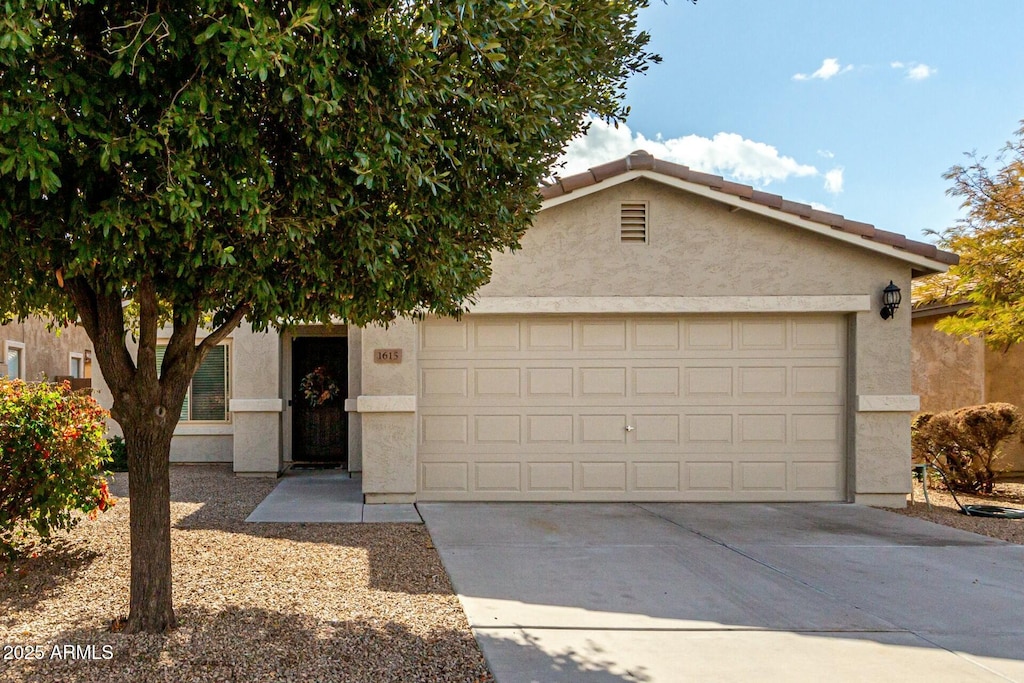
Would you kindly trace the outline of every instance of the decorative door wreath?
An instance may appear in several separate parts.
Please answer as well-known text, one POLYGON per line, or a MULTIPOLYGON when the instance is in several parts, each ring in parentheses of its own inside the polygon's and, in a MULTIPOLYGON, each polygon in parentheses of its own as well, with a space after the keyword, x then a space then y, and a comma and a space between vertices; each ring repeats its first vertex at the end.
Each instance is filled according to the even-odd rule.
POLYGON ((312 407, 322 406, 337 396, 341 391, 326 366, 318 366, 301 379, 300 388, 304 396, 312 407))

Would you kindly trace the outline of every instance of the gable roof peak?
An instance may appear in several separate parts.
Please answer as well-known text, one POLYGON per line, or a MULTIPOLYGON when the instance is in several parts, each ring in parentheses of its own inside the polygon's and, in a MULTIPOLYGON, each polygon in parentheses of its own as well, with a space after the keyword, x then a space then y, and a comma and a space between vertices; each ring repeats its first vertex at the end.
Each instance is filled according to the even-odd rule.
POLYGON ((653 156, 643 149, 632 151, 626 158, 626 166, 628 170, 654 170, 655 160, 653 156))
MULTIPOLYGON (((540 193, 544 201, 559 199, 576 191, 588 188, 588 193, 602 188, 594 187, 604 184, 610 186, 629 178, 622 177, 634 172, 643 172, 646 177, 671 184, 679 181, 703 187, 721 195, 723 201, 741 208, 740 201, 746 201, 796 219, 819 224, 848 235, 858 236, 877 245, 882 245, 942 264, 935 272, 959 263, 959 255, 938 249, 932 244, 911 240, 899 234, 878 229, 870 224, 856 221, 800 203, 786 200, 780 196, 757 190, 750 186, 726 180, 720 176, 695 171, 684 165, 657 159, 645 150, 639 149, 622 158, 592 167, 584 172, 564 177, 555 177, 553 183, 540 187, 540 193)), ((925 274, 926 270, 916 270, 915 274, 925 274)))

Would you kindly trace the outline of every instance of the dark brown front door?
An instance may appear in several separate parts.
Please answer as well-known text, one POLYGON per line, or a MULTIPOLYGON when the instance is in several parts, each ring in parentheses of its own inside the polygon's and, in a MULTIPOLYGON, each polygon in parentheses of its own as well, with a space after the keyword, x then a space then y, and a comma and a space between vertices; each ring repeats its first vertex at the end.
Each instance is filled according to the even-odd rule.
POLYGON ((347 417, 344 407, 348 387, 347 372, 348 357, 346 337, 299 337, 292 341, 292 461, 297 462, 347 466, 347 417), (315 396, 310 396, 302 389, 303 378, 311 377, 307 385, 315 396), (332 385, 338 389, 336 395, 330 396, 332 385))

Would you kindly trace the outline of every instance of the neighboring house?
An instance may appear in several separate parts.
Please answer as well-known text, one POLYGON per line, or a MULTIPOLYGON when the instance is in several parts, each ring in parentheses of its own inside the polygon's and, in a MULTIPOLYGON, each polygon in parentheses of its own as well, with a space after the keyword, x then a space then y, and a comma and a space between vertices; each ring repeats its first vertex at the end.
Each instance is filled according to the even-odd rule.
POLYGON ((888 321, 879 316, 883 289, 892 281, 909 297, 911 277, 943 271, 957 258, 934 247, 637 152, 542 189, 544 205, 517 252, 495 255, 492 277, 462 320, 399 321, 388 327, 298 326, 279 334, 239 328, 225 344, 224 356, 193 386, 192 413, 175 432, 174 459, 231 461, 238 474, 275 476, 294 461, 328 461, 360 472, 367 502, 452 500, 645 501, 847 501, 901 506, 909 487, 909 420, 919 403, 911 393, 910 314, 906 306, 888 321), (300 390, 301 379, 323 366, 342 394, 314 409, 300 390))
POLYGON ((0 339, 3 345, 0 361, 0 375, 29 381, 73 379, 74 388, 83 388, 89 384, 88 380, 93 376, 92 343, 82 328, 75 326, 61 328, 55 334, 42 319, 31 317, 23 321, 0 325, 0 339))
MULTIPOLYGON (((920 411, 933 413, 990 402, 1008 402, 1024 409, 1024 345, 1015 345, 1003 350, 990 349, 977 337, 965 339, 935 330, 935 323, 963 308, 966 304, 941 302, 913 306, 912 314, 912 391, 920 396, 920 411)), ((1003 443, 1004 459, 1000 465, 1000 476, 1024 476, 1024 446, 1016 438, 1003 443)))

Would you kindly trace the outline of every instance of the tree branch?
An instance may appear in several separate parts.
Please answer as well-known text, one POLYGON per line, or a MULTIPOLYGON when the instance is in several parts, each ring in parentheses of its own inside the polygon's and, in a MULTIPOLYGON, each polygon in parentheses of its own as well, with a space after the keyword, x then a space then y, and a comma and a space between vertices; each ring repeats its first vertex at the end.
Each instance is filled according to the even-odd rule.
POLYGON ((135 298, 139 305, 139 338, 137 358, 137 364, 140 377, 144 382, 154 382, 157 377, 155 352, 158 327, 159 307, 155 290, 152 280, 147 277, 140 282, 137 289, 135 298))
POLYGON ((82 325, 94 346, 97 360, 106 382, 114 393, 115 402, 134 379, 136 370, 135 364, 124 343, 125 336, 124 315, 120 296, 115 294, 99 295, 94 287, 81 275, 65 280, 65 285, 78 313, 82 325))
POLYGON ((197 347, 198 355, 197 353, 196 369, 206 356, 210 350, 224 340, 235 328, 239 326, 245 317, 251 311, 251 304, 247 303, 238 306, 231 311, 226 321, 209 334, 197 347))

